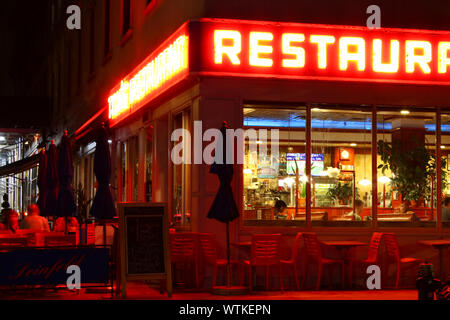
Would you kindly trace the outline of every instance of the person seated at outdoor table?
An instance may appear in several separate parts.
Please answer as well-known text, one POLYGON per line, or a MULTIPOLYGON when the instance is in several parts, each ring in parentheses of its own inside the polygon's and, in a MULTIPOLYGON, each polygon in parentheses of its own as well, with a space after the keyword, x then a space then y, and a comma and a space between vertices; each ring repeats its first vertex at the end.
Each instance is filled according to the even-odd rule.
POLYGON ((8 230, 13 231, 11 232, 16 233, 16 231, 20 229, 19 222, 19 214, 15 211, 11 209, 7 209, 7 210, 5 213, 5 229, 8 230))
POLYGON ((353 220, 356 221, 360 221, 362 220, 360 215, 362 212, 364 208, 364 203, 362 200, 358 199, 356 200, 355 201, 355 210, 345 215, 347 217, 353 217, 353 220))
POLYGON ((281 200, 277 200, 275 203, 274 210, 274 218, 277 219, 287 219, 288 217, 287 212, 285 212, 285 210, 287 207, 286 203, 285 202, 281 200))
POLYGON ((41 217, 40 214, 39 208, 36 204, 32 204, 28 206, 28 216, 22 221, 20 225, 22 229, 32 229, 46 231, 50 231, 48 220, 44 217, 41 217))
POLYGON ((442 208, 442 221, 450 221, 450 197, 446 197, 444 200, 444 202, 442 208))
POLYGON ((65 222, 67 218, 67 231, 70 232, 75 232, 78 230, 79 226, 78 220, 74 217, 70 217, 64 218, 65 217, 60 217, 56 219, 53 231, 58 232, 65 232, 65 222))

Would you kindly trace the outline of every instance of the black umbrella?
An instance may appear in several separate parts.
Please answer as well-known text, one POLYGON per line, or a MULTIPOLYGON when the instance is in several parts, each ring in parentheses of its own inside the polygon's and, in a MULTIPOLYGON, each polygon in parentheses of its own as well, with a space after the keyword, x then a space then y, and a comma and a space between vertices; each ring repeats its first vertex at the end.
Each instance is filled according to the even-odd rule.
POLYGON ((220 157, 216 149, 216 161, 211 165, 210 172, 215 174, 218 176, 220 184, 219 190, 209 211, 207 217, 213 219, 226 223, 227 255, 227 287, 230 287, 231 278, 230 275, 230 254, 229 231, 229 222, 239 217, 239 213, 233 194, 231 183, 234 171, 233 168, 233 164, 227 164, 226 161, 227 150, 226 135, 227 124, 223 121, 223 125, 220 130, 222 137, 223 144, 222 155, 222 164, 216 162, 220 157))
POLYGON ((116 212, 113 199, 110 188, 111 166, 111 158, 106 129, 102 126, 99 131, 96 141, 96 148, 94 158, 94 171, 98 184, 98 188, 91 207, 90 214, 98 219, 111 219, 116 216, 116 212))
MULTIPOLYGON (((77 209, 73 189, 71 184, 72 182, 74 171, 72 159, 72 150, 70 140, 67 134, 66 130, 61 140, 59 148, 59 154, 57 163, 58 165, 59 187, 59 191, 57 201, 57 216, 66 218, 68 217, 72 217, 77 215, 77 209)), ((67 221, 65 221, 65 229, 67 232, 67 221)))
POLYGON ((46 175, 47 165, 47 156, 44 148, 40 154, 39 169, 37 180, 37 184, 39 189, 39 197, 37 203, 38 206, 42 215, 47 215, 45 211, 46 209, 46 202, 48 190, 47 189, 46 175))
POLYGON ((57 201, 59 188, 58 167, 57 163, 58 155, 57 149, 55 143, 54 145, 54 140, 52 140, 47 153, 46 181, 47 185, 47 195, 45 207, 45 213, 49 216, 57 216, 57 201))

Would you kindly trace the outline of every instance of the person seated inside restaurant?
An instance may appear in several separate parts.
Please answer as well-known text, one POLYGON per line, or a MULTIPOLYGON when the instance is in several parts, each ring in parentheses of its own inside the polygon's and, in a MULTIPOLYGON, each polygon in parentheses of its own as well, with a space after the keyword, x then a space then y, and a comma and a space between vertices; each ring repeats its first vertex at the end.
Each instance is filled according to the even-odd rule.
POLYGON ((78 221, 75 217, 71 217, 63 218, 65 217, 60 217, 56 219, 53 231, 60 232, 65 232, 65 222, 67 219, 67 231, 70 232, 77 232, 79 225, 78 221))
POLYGON ((450 197, 445 197, 442 208, 442 221, 450 221, 450 197))
POLYGON ((356 221, 360 221, 362 220, 360 215, 362 212, 364 208, 364 203, 362 200, 358 199, 356 199, 355 202, 355 210, 345 215, 345 217, 353 217, 353 220, 356 221))
POLYGON ((5 229, 8 230, 13 231, 11 232, 16 233, 16 231, 20 229, 19 222, 19 214, 15 211, 12 209, 6 209, 4 215, 5 213, 5 229))
POLYGON ((412 211, 410 211, 410 205, 409 201, 403 201, 399 207, 398 208, 398 213, 404 214, 407 213, 412 213, 412 211))
POLYGON ((282 219, 286 220, 288 217, 286 210, 287 206, 285 202, 281 200, 277 200, 275 203, 274 210, 274 218, 277 219, 282 219))
POLYGON ((39 208, 36 204, 32 204, 28 206, 28 216, 22 221, 20 225, 22 229, 31 229, 45 231, 50 231, 48 220, 45 217, 41 217, 39 208))

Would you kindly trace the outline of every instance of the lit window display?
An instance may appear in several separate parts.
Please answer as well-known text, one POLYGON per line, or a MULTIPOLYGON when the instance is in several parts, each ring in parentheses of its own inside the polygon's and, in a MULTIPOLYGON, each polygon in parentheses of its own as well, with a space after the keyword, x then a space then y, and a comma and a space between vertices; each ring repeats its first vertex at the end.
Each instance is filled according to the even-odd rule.
POLYGON ((414 223, 423 226, 435 226, 436 217, 437 195, 436 172, 436 114, 434 109, 417 109, 411 110, 405 107, 385 107, 379 106, 377 110, 377 146, 378 206, 377 216, 379 225, 390 225, 392 221, 403 222, 407 225, 414 223))
POLYGON ((310 205, 310 217, 312 226, 372 226, 375 222, 379 226, 407 227, 411 226, 436 227, 438 201, 442 201, 442 215, 443 227, 448 227, 446 212, 450 212, 450 179, 448 162, 450 146, 450 113, 443 112, 441 118, 441 140, 439 147, 441 158, 441 183, 438 189, 437 168, 436 110, 432 108, 417 108, 382 106, 314 104, 300 106, 253 105, 245 104, 244 109, 244 128, 249 129, 279 129, 278 153, 274 157, 270 151, 274 142, 268 139, 267 154, 259 152, 258 146, 262 141, 246 141, 243 180, 243 225, 305 225, 308 200, 310 205), (310 163, 308 169, 307 162, 308 126, 310 130, 310 163), (310 114, 310 123, 307 123, 308 107, 310 114), (376 123, 372 122, 372 114, 376 115, 376 123), (449 198, 445 208, 445 198, 448 194, 449 198), (372 167, 372 159, 377 161, 372 167))
POLYGON ((312 212, 316 211, 325 212, 328 221, 357 221, 356 225, 361 225, 365 221, 364 225, 369 225, 372 218, 371 210, 372 204, 371 129, 372 124, 370 108, 359 106, 337 106, 321 104, 313 104, 311 110, 311 140, 312 154, 321 155, 324 160, 319 172, 315 172, 311 166, 311 189, 312 212))
POLYGON ((445 111, 441 114, 440 121, 441 119, 440 134, 440 142, 441 164, 441 186, 442 184, 441 192, 442 196, 441 209, 441 214, 442 226, 445 228, 450 228, 450 111, 445 111))

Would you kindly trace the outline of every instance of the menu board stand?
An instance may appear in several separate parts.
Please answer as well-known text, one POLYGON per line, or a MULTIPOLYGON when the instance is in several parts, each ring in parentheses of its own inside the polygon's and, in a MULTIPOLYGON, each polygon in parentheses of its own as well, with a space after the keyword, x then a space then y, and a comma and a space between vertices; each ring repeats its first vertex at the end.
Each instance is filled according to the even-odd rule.
POLYGON ((126 298, 126 285, 128 280, 157 280, 166 281, 166 289, 169 297, 172 297, 172 287, 171 268, 169 248, 169 241, 167 209, 167 203, 118 203, 119 212, 120 262, 120 274, 121 294, 122 298, 126 298))

